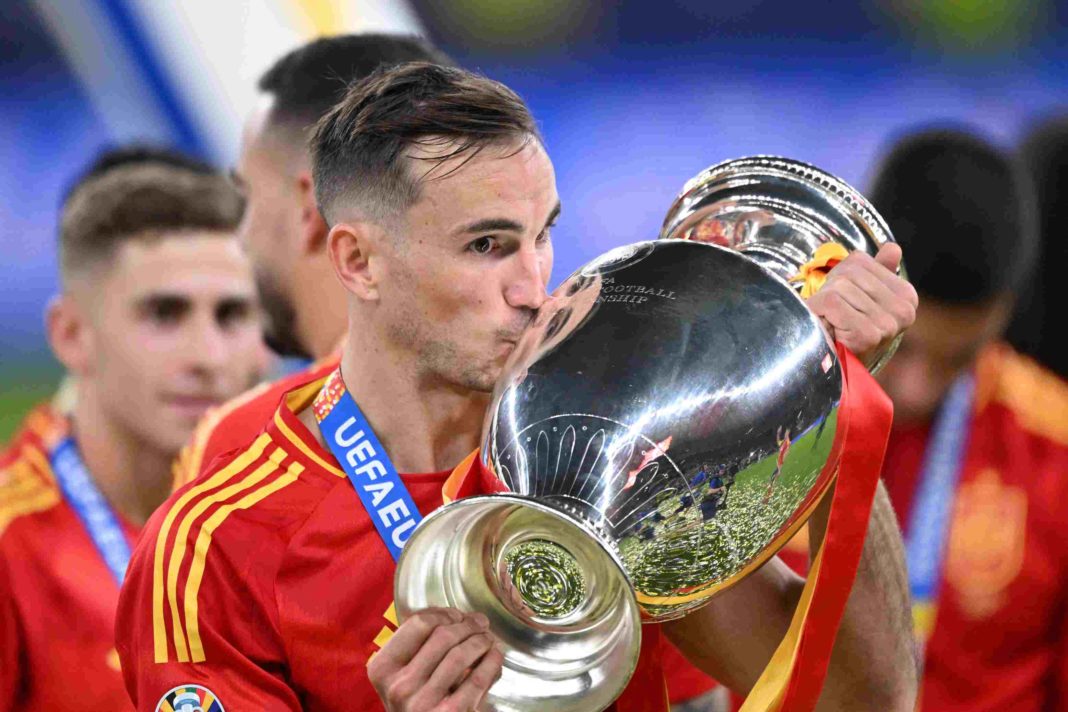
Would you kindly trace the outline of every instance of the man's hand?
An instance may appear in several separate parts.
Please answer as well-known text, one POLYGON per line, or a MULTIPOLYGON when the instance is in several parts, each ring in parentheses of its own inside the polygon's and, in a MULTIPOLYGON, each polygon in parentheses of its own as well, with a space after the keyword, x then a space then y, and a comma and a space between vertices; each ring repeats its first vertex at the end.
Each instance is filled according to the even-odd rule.
POLYGON ((420 611, 404 622, 388 642, 373 658, 368 665, 368 677, 389 712, 466 712, 477 708, 501 671, 504 656, 494 645, 494 639, 488 632, 488 619, 480 613, 465 614, 453 609, 436 608, 420 611))
POLYGON ((869 363, 870 357, 914 323, 918 299, 916 291, 909 283, 894 273, 901 260, 901 249, 896 243, 883 244, 875 258, 856 250, 830 271, 822 288, 806 301, 809 307, 829 329, 833 337, 846 346, 865 363, 869 363))

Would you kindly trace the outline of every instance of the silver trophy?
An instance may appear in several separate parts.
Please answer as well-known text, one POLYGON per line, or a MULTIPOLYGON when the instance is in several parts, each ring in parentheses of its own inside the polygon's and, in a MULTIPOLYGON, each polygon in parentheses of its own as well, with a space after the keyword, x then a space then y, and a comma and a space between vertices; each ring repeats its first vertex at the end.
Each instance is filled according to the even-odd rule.
POLYGON ((831 241, 873 254, 891 234, 860 193, 817 168, 784 159, 759 156, 715 165, 688 183, 667 215, 661 240, 621 246, 586 265, 559 286, 511 355, 496 388, 484 430, 482 458, 511 493, 462 499, 439 509, 424 520, 404 547, 395 576, 395 600, 401 620, 423 607, 444 606, 484 612, 506 655, 502 677, 491 689, 485 705, 496 710, 601 710, 625 688, 638 658, 641 622, 677 619, 767 562, 805 521, 831 482, 842 373, 833 343, 790 281, 821 244, 831 241))

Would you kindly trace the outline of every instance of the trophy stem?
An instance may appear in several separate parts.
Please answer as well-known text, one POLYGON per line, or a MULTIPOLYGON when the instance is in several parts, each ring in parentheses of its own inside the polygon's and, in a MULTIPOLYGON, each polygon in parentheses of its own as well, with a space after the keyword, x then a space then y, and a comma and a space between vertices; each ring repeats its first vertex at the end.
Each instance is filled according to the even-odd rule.
POLYGON ((619 562, 599 538, 578 519, 541 502, 513 495, 495 495, 458 500, 426 517, 404 547, 395 576, 395 600, 400 621, 426 607, 448 607, 486 614, 505 659, 501 678, 490 690, 486 700, 492 709, 522 712, 537 710, 586 710, 604 708, 622 692, 636 665, 640 644, 639 607, 619 562))

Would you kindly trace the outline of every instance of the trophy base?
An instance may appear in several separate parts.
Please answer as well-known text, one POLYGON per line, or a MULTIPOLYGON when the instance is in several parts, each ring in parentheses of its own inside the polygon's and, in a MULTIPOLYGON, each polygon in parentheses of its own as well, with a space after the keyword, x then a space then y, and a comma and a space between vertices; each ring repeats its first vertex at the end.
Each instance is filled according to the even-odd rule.
POLYGON ((406 544, 398 563, 394 584, 396 609, 401 623, 414 612, 429 607, 447 607, 484 613, 504 654, 503 673, 487 694, 486 705, 492 710, 523 712, 538 710, 580 711, 604 709, 623 691, 636 666, 641 640, 639 608, 619 562, 581 522, 540 502, 514 495, 494 495, 463 499, 443 507, 424 519, 406 544))

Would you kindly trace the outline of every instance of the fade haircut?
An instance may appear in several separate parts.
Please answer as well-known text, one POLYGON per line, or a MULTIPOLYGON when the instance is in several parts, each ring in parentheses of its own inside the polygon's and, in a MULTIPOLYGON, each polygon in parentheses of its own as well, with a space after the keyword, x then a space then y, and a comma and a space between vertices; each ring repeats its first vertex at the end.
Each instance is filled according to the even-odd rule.
POLYGON ((1017 293, 1031 272, 1037 242, 1034 197, 1030 181, 1013 158, 968 129, 938 127, 912 133, 898 140, 886 157, 869 192, 870 200, 885 219, 902 248, 911 281, 921 295, 946 303, 981 304, 1001 295, 1017 293))
POLYGON ((243 213, 243 199, 228 179, 199 165, 188 166, 164 161, 123 161, 100 171, 89 170, 71 190, 61 209, 59 244, 61 276, 64 282, 112 259, 121 245, 129 241, 153 242, 162 238, 195 231, 230 232, 235 231, 243 213))
POLYGON ((311 127, 342 98, 350 85, 367 76, 383 65, 390 66, 408 62, 420 61, 450 66, 454 64, 449 57, 420 37, 388 34, 359 34, 320 38, 286 54, 274 63, 260 78, 258 88, 275 99, 268 120, 271 126, 280 126, 302 131, 311 127))
POLYGON ((418 200, 420 186, 444 162, 463 155, 465 164, 487 146, 518 146, 517 151, 530 140, 542 141, 533 118, 521 98, 503 84, 464 70, 425 63, 412 63, 379 70, 349 90, 342 101, 319 121, 311 139, 314 183, 319 210, 331 226, 336 221, 338 201, 344 200, 369 220, 390 222, 418 200), (415 147, 442 149, 434 151, 434 158, 419 158, 429 166, 424 170, 414 171, 406 152, 415 147))
POLYGON ((60 204, 65 206, 77 189, 92 179, 96 178, 118 167, 132 165, 155 164, 187 169, 194 172, 207 175, 214 174, 217 170, 207 163, 178 151, 158 145, 143 143, 134 143, 124 145, 108 147, 100 151, 88 165, 67 188, 60 204))

